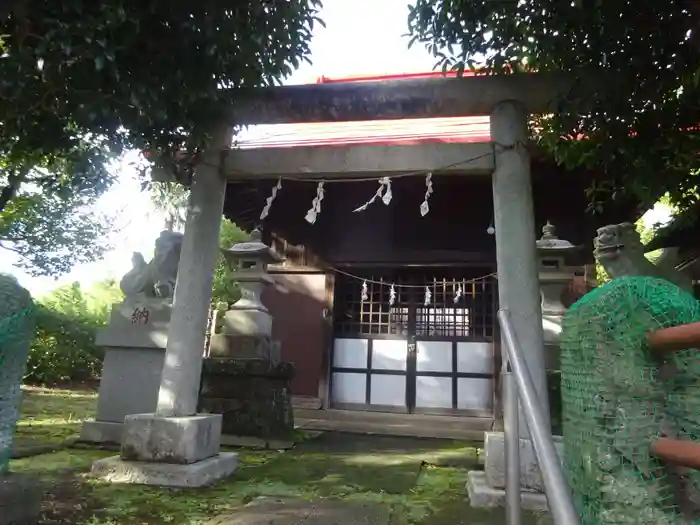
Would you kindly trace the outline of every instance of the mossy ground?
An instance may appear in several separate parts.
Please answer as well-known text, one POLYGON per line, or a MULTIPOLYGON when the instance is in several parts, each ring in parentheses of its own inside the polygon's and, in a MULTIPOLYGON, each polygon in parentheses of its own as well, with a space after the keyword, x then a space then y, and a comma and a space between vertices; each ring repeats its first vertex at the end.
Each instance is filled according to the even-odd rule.
MULTIPOLYGON (((12 471, 32 472, 44 479, 49 487, 41 523, 56 525, 158 525, 174 523, 181 525, 201 524, 219 514, 232 511, 259 496, 288 497, 311 499, 328 498, 382 503, 392 509, 392 525, 471 525, 504 524, 505 520, 502 511, 481 511, 470 508, 465 495, 466 470, 478 467, 478 447, 465 443, 446 441, 324 434, 316 438, 305 440, 289 451, 239 450, 240 467, 233 477, 212 487, 193 490, 179 490, 103 483, 90 477, 88 471, 93 460, 115 454, 110 451, 74 448, 13 460, 11 466, 12 471)), ((21 421, 18 427, 18 445, 25 447, 63 442, 78 435, 80 422, 94 413, 96 398, 93 393, 62 390, 31 390, 25 392, 21 421)))

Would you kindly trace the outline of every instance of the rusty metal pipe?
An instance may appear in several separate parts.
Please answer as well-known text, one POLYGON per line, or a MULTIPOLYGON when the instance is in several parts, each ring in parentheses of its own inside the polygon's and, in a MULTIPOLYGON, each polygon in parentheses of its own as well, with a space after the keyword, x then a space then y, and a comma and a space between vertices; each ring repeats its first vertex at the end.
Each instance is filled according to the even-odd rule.
POLYGON ((679 440, 667 438, 658 438, 651 441, 651 452, 663 461, 686 467, 700 470, 700 442, 695 442, 679 440))
POLYGON ((661 329, 647 334, 647 341, 650 349, 654 351, 663 353, 676 351, 691 348, 700 347, 700 322, 682 325, 661 329))

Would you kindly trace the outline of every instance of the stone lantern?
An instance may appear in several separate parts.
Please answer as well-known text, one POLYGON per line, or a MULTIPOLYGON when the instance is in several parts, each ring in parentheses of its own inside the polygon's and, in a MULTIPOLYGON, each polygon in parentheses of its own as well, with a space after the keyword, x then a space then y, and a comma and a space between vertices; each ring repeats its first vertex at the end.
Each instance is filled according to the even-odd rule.
POLYGON ((542 229, 543 236, 536 242, 537 248, 539 277, 541 293, 544 336, 544 344, 558 344, 562 319, 567 309, 562 302, 562 296, 564 291, 569 284, 573 276, 573 270, 566 265, 567 256, 579 249, 568 241, 560 239, 556 236, 556 228, 548 221, 542 229))
POLYGON ((265 358, 275 362, 279 361, 279 346, 271 340, 272 318, 260 298, 266 288, 275 283, 267 271, 267 264, 283 261, 282 257, 262 242, 260 230, 254 230, 247 240, 222 251, 231 268, 235 269, 233 276, 238 283, 241 290, 241 298, 231 306, 224 316, 222 324, 222 333, 213 335, 211 340, 210 357, 265 358))
POLYGON ((295 370, 293 363, 281 361, 280 342, 272 340, 272 317, 261 301, 261 295, 267 287, 275 283, 267 271, 267 264, 283 261, 282 257, 261 241, 261 232, 255 229, 247 240, 222 251, 234 272, 232 276, 240 286, 241 298, 224 314, 222 332, 211 336, 209 355, 203 362, 202 379, 199 400, 200 412, 222 414, 222 433, 226 443, 235 445, 254 444, 265 447, 282 447, 281 443, 289 443, 294 438, 294 423, 292 406, 291 383, 295 370))

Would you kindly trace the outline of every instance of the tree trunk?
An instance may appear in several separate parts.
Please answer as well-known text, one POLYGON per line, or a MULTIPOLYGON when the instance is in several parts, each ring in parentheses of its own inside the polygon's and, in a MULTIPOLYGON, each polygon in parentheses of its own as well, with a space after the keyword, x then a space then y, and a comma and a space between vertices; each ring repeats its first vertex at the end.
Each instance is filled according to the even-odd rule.
POLYGON ((8 184, 0 190, 0 214, 16 195, 29 170, 28 168, 23 168, 18 171, 11 173, 8 177, 8 184))

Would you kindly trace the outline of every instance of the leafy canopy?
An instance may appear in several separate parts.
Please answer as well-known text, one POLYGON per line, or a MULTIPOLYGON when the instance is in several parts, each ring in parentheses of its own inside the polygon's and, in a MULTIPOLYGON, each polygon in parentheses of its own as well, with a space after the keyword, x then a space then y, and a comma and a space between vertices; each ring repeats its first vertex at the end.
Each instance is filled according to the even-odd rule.
POLYGON ((86 239, 72 234, 77 225, 84 225, 83 231, 98 234, 101 225, 73 212, 79 204, 93 204, 114 180, 105 163, 129 147, 162 155, 181 149, 195 152, 205 144, 207 127, 220 115, 209 109, 232 103, 238 88, 278 83, 310 55, 309 40, 321 6, 320 0, 239 0, 235 2, 166 0, 91 2, 83 0, 9 0, 0 6, 0 224, 0 246, 11 247, 28 258, 38 274, 65 271, 73 262, 100 255, 86 239), (46 210, 58 210, 50 220, 38 225, 35 218, 46 210), (32 260, 31 253, 36 250, 53 254, 32 260), (42 241, 49 227, 51 242, 42 241), (71 250, 71 259, 59 254, 71 250))
POLYGON ((673 202, 684 208, 696 200, 697 173, 700 168, 698 127, 700 115, 700 4, 691 0, 640 3, 632 0, 584 1, 563 2, 551 0, 507 1, 459 0, 415 0, 409 8, 408 25, 413 41, 425 43, 445 69, 468 70, 483 58, 489 72, 515 72, 525 70, 570 72, 574 74, 615 73, 601 84, 600 92, 587 101, 571 100, 561 106, 559 113, 539 119, 539 141, 560 162, 568 166, 583 165, 605 175, 606 182, 596 188, 610 194, 630 192, 650 206, 667 191, 673 202), (584 136, 588 140, 561 140, 584 136))

